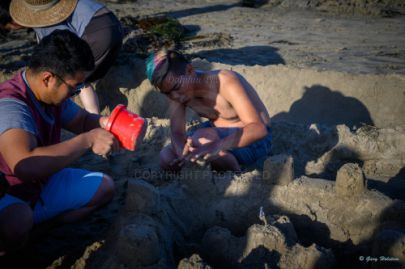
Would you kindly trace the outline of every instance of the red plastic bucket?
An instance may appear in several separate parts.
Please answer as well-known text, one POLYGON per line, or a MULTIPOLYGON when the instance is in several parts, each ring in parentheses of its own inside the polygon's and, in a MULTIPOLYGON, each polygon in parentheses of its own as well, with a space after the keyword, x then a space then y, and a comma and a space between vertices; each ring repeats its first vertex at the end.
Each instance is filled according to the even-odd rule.
POLYGON ((128 111, 124 105, 121 104, 116 106, 109 117, 107 124, 105 129, 113 134, 119 142, 121 147, 131 151, 135 150, 137 144, 141 142, 144 136, 146 128, 146 122, 143 118, 132 112, 128 111))

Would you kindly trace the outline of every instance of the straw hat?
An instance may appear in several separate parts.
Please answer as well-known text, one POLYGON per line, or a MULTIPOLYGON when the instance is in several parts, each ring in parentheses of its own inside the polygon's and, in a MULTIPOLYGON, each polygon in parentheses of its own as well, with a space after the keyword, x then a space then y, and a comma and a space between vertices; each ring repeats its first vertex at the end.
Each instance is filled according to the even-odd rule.
POLYGON ((70 16, 74 10, 78 1, 79 0, 12 0, 10 4, 10 15, 15 22, 23 26, 28 27, 44 27, 53 25, 62 22, 70 16))

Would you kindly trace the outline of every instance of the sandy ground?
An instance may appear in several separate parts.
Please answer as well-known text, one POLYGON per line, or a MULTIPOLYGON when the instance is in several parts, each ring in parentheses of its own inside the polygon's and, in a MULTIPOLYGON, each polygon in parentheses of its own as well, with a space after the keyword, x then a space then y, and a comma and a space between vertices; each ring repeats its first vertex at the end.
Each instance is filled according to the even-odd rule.
MULTIPOLYGON (((220 189, 215 195, 201 183, 163 176, 158 169, 158 152, 168 141, 168 122, 162 118, 166 117, 165 100, 156 92, 151 91, 142 69, 143 55, 135 54, 132 39, 127 36, 123 51, 107 78, 96 84, 104 113, 108 113, 118 103, 127 104, 130 109, 150 119, 145 142, 134 152, 125 152, 106 160, 88 153, 73 165, 113 175, 117 185, 117 194, 112 203, 81 222, 54 228, 33 238, 27 248, 17 255, 1 259, 0 268, 136 268, 153 264, 159 268, 171 268, 181 264, 178 268, 208 268, 207 262, 217 268, 241 266, 248 268, 265 268, 263 260, 271 267, 292 268, 299 262, 306 260, 304 268, 327 268, 336 264, 366 268, 370 264, 353 263, 360 255, 379 256, 378 243, 391 236, 403 239, 403 217, 405 150, 405 130, 403 126, 382 129, 367 126, 353 131, 343 125, 314 125, 310 127, 291 123, 274 123, 275 142, 273 155, 286 154, 293 157, 292 175, 296 178, 307 176, 284 188, 275 189, 251 182, 263 171, 263 160, 241 177, 213 186, 220 189), (371 193, 352 200, 340 196, 333 191, 338 169, 347 162, 359 163, 368 182, 368 189, 376 188, 387 196, 371 193), (371 232, 385 224, 368 211, 387 212, 387 208, 400 208, 398 216, 387 218, 395 225, 395 229, 378 233, 371 232), (259 206, 263 206, 273 220, 269 220, 270 226, 263 226, 257 217, 259 206), (371 207, 356 208, 359 218, 355 218, 350 210, 345 211, 345 205, 367 204, 371 207), (134 197, 135 208, 129 209, 132 195, 147 198, 145 207, 134 197), (127 237, 145 244, 144 248, 136 249, 127 237), (228 253, 216 245, 225 241, 236 247, 222 246, 230 249, 228 253), (139 233, 153 239, 140 241, 139 233), (373 225, 365 227, 364 222, 368 217, 373 225), (146 186, 134 180, 140 178, 147 182, 146 186), (213 256, 205 251, 211 247, 215 250, 213 256), (315 237, 305 236, 308 230, 314 233, 315 237), (121 85, 118 91, 110 91, 117 84, 121 85), (193 192, 183 193, 183 185, 193 192), (317 181, 310 178, 322 178, 330 181, 317 181), (127 192, 127 185, 132 186, 132 194, 127 192), (311 193, 313 199, 306 200, 307 193, 311 193), (205 205, 211 201, 216 201, 212 207, 205 205), (274 244, 271 238, 282 238, 274 244), (259 245, 265 245, 264 249, 257 250, 259 245), (252 234, 261 238, 252 240, 252 234), (162 230, 161 225, 171 227, 162 230)), ((189 32, 190 38, 181 45, 183 50, 208 68, 217 63, 248 70, 262 66, 281 66, 319 71, 326 70, 354 74, 372 74, 402 77, 405 72, 405 5, 400 1, 339 1, 340 5, 333 1, 259 1, 256 8, 241 7, 238 1, 144 1, 104 1, 120 17, 142 18, 162 15, 176 17, 189 32)), ((24 30, 12 33, 0 33, 0 80, 5 80, 25 64, 35 42, 34 33, 24 30)), ((405 255, 394 251, 402 251, 399 240, 390 245, 393 249, 390 255, 405 255)), ((138 30, 126 25, 128 35, 138 30)), ((259 94, 264 94, 267 85, 261 85, 259 94)), ((376 268, 383 267, 385 263, 378 263, 376 268)))

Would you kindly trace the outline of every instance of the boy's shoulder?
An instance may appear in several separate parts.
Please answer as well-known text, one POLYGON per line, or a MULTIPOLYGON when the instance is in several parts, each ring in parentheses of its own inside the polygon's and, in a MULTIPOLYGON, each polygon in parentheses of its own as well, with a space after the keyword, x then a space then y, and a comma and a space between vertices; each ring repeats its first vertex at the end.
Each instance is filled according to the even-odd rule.
POLYGON ((223 84, 238 83, 240 82, 238 73, 237 73, 234 71, 226 69, 221 69, 223 70, 219 70, 218 75, 217 73, 218 78, 222 85, 223 84))
POLYGON ((230 78, 237 77, 237 73, 234 71, 227 69, 221 69, 219 70, 218 71, 218 76, 225 78, 230 78))

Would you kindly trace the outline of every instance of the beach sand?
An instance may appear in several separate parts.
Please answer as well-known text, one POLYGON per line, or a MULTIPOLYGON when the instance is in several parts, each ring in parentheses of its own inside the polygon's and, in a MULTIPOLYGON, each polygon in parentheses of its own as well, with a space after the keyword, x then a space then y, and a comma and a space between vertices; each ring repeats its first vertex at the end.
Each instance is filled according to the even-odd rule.
MULTIPOLYGON (((0 268, 177 268, 266 268, 344 268, 368 268, 370 263, 362 262, 359 257, 386 257, 394 261, 379 261, 373 264, 378 268, 390 265, 397 269, 405 264, 404 234, 405 146, 405 4, 401 1, 256 1, 255 8, 243 7, 239 1, 168 1, 103 1, 124 22, 126 37, 122 52, 107 76, 95 85, 104 115, 110 113, 117 104, 123 103, 132 111, 148 119, 148 128, 143 144, 134 152, 122 152, 107 160, 88 153, 75 162, 74 166, 107 173, 113 176, 117 187, 117 194, 111 203, 83 221, 51 229, 37 234, 24 250, 14 256, 0 258, 0 268), (136 22, 156 18, 175 17, 187 31, 187 38, 181 42, 181 48, 197 67, 203 69, 227 68, 241 73, 256 89, 272 115, 274 141, 272 158, 259 162, 241 175, 215 175, 206 167, 190 166, 179 175, 163 174, 158 165, 159 150, 170 141, 166 98, 151 87, 144 74, 144 56, 154 46, 136 22), (264 210, 267 226, 259 217, 260 207, 264 210)), ((25 65, 36 42, 32 31, 23 30, 11 33, 0 32, 0 81, 7 79, 25 65)), ((192 125, 200 119, 192 114, 189 119, 192 125)), ((64 139, 72 136, 64 132, 64 139)))

